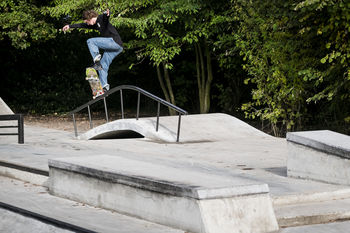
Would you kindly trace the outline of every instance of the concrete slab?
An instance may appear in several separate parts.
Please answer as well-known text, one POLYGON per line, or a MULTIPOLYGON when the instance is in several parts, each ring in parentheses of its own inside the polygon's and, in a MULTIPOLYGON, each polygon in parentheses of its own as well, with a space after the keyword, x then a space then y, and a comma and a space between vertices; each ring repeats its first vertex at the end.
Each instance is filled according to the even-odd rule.
POLYGON ((179 233, 184 231, 182 231, 142 220, 123 215, 113 212, 89 206, 88 205, 53 196, 48 193, 47 189, 40 186, 30 184, 0 176, 0 188, 1 186, 0 199, 2 204, 0 204, 0 212, 4 214, 0 218, 0 232, 32 232, 31 229, 35 232, 65 232, 65 227, 72 225, 74 233, 78 228, 86 229, 92 232, 136 233, 179 233), (17 214, 13 212, 9 212, 3 209, 3 204, 10 205, 41 216, 39 224, 36 218, 30 215, 25 217, 17 214), (61 223, 58 228, 53 227, 44 219, 49 218, 61 223), (30 223, 35 225, 26 225, 30 223))
MULTIPOLYGON (((329 184, 315 181, 298 179, 287 177, 287 144, 285 138, 276 138, 256 132, 254 128, 239 124, 239 121, 233 120, 229 123, 229 116, 222 114, 208 114, 210 115, 183 116, 182 121, 183 126, 180 137, 185 141, 181 143, 165 143, 147 138, 108 140, 75 140, 74 133, 37 127, 25 126, 25 145, 18 145, 13 139, 6 137, 0 137, 0 160, 44 170, 48 172, 48 160, 63 157, 83 157, 103 154, 113 156, 120 156, 141 161, 194 170, 216 175, 231 177, 239 177, 260 183, 268 184, 274 205, 280 205, 311 202, 315 200, 324 201, 335 199, 348 198, 350 194, 349 186, 329 184)), ((175 131, 177 126, 177 117, 160 118, 161 124, 171 130, 175 131)))
POLYGON ((298 132, 288 133, 287 138, 288 153, 287 168, 287 172, 288 176, 306 179, 313 179, 329 183, 333 183, 346 185, 350 185, 350 136, 345 135, 330 131, 324 130, 326 131, 318 131, 298 132))
POLYGON ((350 219, 350 198, 347 199, 333 200, 318 202, 313 201, 308 203, 277 206, 275 206, 275 210, 276 216, 278 220, 279 226, 284 228, 287 227, 317 224, 348 220, 350 219))
POLYGON ((295 227, 287 228, 279 230, 278 233, 348 233, 350 228, 350 221, 346 221, 344 222, 340 222, 324 224, 311 225, 295 227))
MULTIPOLYGON (((231 177, 197 171, 192 169, 181 168, 165 165, 125 158, 121 155, 117 156, 101 155, 96 156, 64 158, 49 160, 49 167, 76 173, 115 183, 124 184, 130 186, 160 193, 183 197, 193 198, 198 200, 230 197, 244 195, 249 195, 265 193, 269 192, 268 186, 242 177, 231 177)), ((50 178, 56 179, 50 175, 50 178)))
MULTIPOLYGON (((286 141, 282 138, 257 138, 243 134, 241 139, 237 135, 231 139, 228 138, 216 141, 197 141, 185 143, 163 143, 146 139, 90 140, 76 140, 73 133, 64 131, 36 127, 26 126, 25 131, 25 145, 19 145, 9 137, 0 137, 0 160, 24 166, 28 166, 48 172, 48 160, 63 157, 85 157, 99 154, 116 155, 122 155, 128 158, 172 165, 178 167, 185 167, 215 174, 244 177, 257 182, 268 184, 271 196, 279 202, 283 203, 307 200, 315 197, 323 199, 346 196, 349 192, 349 186, 334 185, 311 181, 292 178, 288 178, 286 165, 287 155, 286 141)), ((218 134, 218 138, 223 136, 218 134)))
POLYGON ((79 201, 100 207, 110 209, 151 221, 192 232, 210 233, 223 232, 265 232, 279 229, 273 212, 272 203, 268 193, 268 186, 239 177, 231 177, 215 175, 184 168, 180 168, 125 158, 117 156, 109 156, 99 155, 99 156, 56 159, 49 161, 50 173, 50 184, 49 189, 52 194, 79 201))
POLYGON ((33 232, 42 233, 46 232, 55 233, 73 233, 74 231, 67 230, 48 224, 44 223, 41 221, 28 217, 26 217, 20 214, 4 209, 0 208, 0 232, 12 233, 23 232, 33 232))
POLYGON ((319 130, 317 131, 313 131, 293 132, 287 133, 287 141, 305 146, 326 153, 331 154, 345 158, 350 159, 350 136, 342 134, 328 130, 319 130))

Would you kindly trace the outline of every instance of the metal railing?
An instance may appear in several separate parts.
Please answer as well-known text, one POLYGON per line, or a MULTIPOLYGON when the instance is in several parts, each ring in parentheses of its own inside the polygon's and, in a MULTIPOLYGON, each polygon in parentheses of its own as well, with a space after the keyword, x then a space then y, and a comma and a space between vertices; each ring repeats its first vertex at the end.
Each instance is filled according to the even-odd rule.
POLYGON ((11 114, 9 115, 0 115, 0 121, 11 121, 15 120, 19 123, 17 125, 11 126, 0 126, 0 128, 18 128, 18 132, 16 133, 0 133, 0 136, 17 135, 18 135, 18 143, 20 144, 24 144, 24 127, 23 118, 22 114, 11 114))
POLYGON ((90 128, 93 128, 90 106, 102 100, 104 101, 104 107, 107 124, 109 122, 107 106, 106 97, 114 93, 119 91, 120 93, 121 116, 124 120, 124 113, 123 94, 123 90, 132 90, 138 92, 137 107, 136 116, 136 120, 139 120, 140 104, 140 98, 141 94, 157 102, 158 106, 157 107, 157 112, 156 131, 158 132, 159 125, 160 109, 160 104, 161 104, 177 112, 179 116, 178 120, 177 137, 177 142, 179 142, 180 131, 181 123, 181 115, 188 115, 187 111, 184 110, 146 91, 138 87, 130 85, 121 85, 110 90, 105 94, 98 97, 75 109, 68 114, 72 114, 75 134, 76 138, 78 136, 77 123, 76 125, 75 114, 86 108, 87 108, 89 117, 90 128))

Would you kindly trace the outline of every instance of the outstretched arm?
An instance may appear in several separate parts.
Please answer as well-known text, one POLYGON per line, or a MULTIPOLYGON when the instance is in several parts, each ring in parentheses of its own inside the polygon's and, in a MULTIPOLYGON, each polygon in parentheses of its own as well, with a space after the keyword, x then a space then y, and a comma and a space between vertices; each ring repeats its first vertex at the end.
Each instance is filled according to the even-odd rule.
POLYGON ((91 26, 85 23, 81 23, 77 24, 65 25, 62 29, 64 32, 67 31, 72 28, 83 28, 94 29, 93 26, 91 26))

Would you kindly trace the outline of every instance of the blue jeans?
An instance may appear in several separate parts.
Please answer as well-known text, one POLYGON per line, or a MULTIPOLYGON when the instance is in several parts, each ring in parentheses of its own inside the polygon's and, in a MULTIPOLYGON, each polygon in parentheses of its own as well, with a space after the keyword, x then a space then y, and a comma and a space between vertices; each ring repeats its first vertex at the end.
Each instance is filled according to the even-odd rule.
POLYGON ((106 37, 94 37, 96 38, 91 38, 87 40, 87 44, 90 52, 93 59, 99 54, 100 54, 99 49, 105 50, 104 51, 103 55, 100 61, 102 68, 103 69, 97 72, 99 72, 99 76, 102 87, 106 87, 109 88, 108 80, 107 79, 109 67, 113 60, 117 55, 123 51, 123 48, 112 39, 114 38, 106 37))

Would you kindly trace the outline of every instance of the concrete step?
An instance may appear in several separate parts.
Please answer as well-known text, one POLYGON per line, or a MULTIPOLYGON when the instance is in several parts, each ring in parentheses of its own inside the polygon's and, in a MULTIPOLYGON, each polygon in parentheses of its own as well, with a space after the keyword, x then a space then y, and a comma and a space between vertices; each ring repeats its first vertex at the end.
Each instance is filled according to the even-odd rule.
POLYGON ((292 204, 288 205, 278 205, 274 207, 277 220, 280 227, 287 227, 317 224, 329 223, 331 222, 349 220, 350 218, 350 198, 345 198, 347 199, 342 199, 325 201, 305 203, 292 204))
POLYGON ((3 176, 11 178, 17 179, 34 184, 42 186, 47 186, 47 181, 49 176, 49 172, 46 170, 40 169, 27 165, 23 165, 13 162, 6 161, 0 160, 0 176, 3 176))
POLYGON ((350 228, 350 221, 343 221, 345 222, 340 222, 324 224, 320 224, 303 226, 285 228, 281 229, 277 232, 275 233, 348 233, 350 228))
MULTIPOLYGON (((301 204, 306 203, 323 202, 324 201, 344 199, 350 198, 350 186, 335 186, 327 187, 325 183, 318 183, 317 186, 324 185, 322 189, 313 190, 311 189, 306 192, 302 192, 295 194, 282 195, 278 196, 273 196, 273 202, 274 206, 293 205, 301 204)), ((309 185, 316 183, 311 181, 310 181, 309 185)))
POLYGON ((89 232, 143 233, 179 233, 183 231, 120 214, 115 212, 93 207, 80 203, 57 197, 50 195, 46 188, 6 177, 0 176, 0 185, 1 189, 0 196, 0 232, 89 232))

